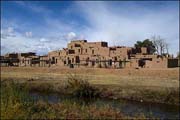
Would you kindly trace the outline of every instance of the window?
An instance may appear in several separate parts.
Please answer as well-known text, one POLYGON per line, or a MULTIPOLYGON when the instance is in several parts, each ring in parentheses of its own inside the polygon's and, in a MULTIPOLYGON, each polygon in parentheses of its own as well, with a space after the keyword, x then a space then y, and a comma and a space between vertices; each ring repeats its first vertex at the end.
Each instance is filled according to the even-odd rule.
POLYGON ((113 58, 116 60, 114 61, 117 61, 117 57, 113 58))
POLYGON ((72 63, 74 63, 74 58, 72 58, 72 63))
POLYGON ((80 53, 80 49, 78 49, 79 54, 80 53))
POLYGON ((68 50, 69 54, 75 54, 75 51, 73 50, 68 50))
POLYGON ((51 64, 55 64, 55 57, 52 57, 52 59, 51 64))
POLYGON ((57 64, 57 60, 56 58, 56 62, 57 64))
POLYGON ((108 47, 107 42, 101 42, 101 46, 103 47, 107 47, 107 45, 108 47))
POLYGON ((92 54, 94 54, 94 50, 92 50, 92 54))
POLYGON ((79 44, 75 44, 75 47, 81 47, 81 45, 79 44))
POLYGON ((86 52, 87 54, 87 49, 85 50, 86 52))
POLYGON ((52 57, 52 61, 55 61, 55 57, 52 57))
POLYGON ((76 63, 80 63, 80 61, 79 56, 76 56, 75 61, 76 59, 76 63))

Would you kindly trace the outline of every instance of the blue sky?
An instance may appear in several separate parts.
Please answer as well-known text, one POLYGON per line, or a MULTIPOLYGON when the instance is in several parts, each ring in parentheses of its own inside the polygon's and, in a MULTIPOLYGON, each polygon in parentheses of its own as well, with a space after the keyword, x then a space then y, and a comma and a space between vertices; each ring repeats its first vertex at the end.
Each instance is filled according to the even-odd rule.
POLYGON ((51 1, 53 2, 46 1, 42 2, 38 1, 12 1, 5 1, 1 3, 1 50, 2 54, 9 52, 26 52, 31 51, 36 52, 39 54, 45 54, 49 51, 54 50, 61 49, 66 46, 69 41, 75 39, 86 39, 89 41, 107 41, 109 44, 109 46, 119 45, 124 46, 133 46, 136 41, 145 39, 150 38, 154 35, 159 35, 169 44, 169 53, 176 55, 179 49, 179 5, 178 1, 155 2, 149 1, 144 2, 142 1, 107 1, 109 2, 101 1, 71 1, 67 2, 59 1, 51 1))

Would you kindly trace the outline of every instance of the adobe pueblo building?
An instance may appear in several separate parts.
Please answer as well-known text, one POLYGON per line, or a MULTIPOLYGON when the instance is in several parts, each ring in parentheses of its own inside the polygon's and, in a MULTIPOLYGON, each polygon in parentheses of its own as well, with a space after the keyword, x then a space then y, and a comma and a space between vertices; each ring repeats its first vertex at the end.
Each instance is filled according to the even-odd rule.
POLYGON ((178 59, 167 56, 162 56, 155 54, 151 54, 147 48, 145 47, 137 48, 121 46, 109 47, 107 42, 87 42, 87 40, 75 40, 68 43, 67 48, 63 48, 62 50, 58 50, 49 52, 48 55, 44 56, 36 56, 36 54, 31 52, 27 53, 16 53, 6 54, 5 56, 1 56, 1 66, 31 66, 48 67, 57 66, 61 67, 62 66, 66 66, 71 68, 78 67, 88 67, 109 68, 165 68, 178 67, 178 59))
POLYGON ((162 68, 177 67, 178 65, 178 59, 171 58, 168 56, 161 56, 153 54, 150 54, 150 53, 146 47, 139 48, 127 47, 123 46, 109 47, 107 42, 87 42, 87 40, 76 40, 69 43, 68 42, 67 48, 65 48, 61 50, 53 51, 48 53, 48 57, 51 61, 52 66, 63 66, 78 67, 82 66, 89 67, 112 68, 137 68, 141 67, 150 68, 162 68))

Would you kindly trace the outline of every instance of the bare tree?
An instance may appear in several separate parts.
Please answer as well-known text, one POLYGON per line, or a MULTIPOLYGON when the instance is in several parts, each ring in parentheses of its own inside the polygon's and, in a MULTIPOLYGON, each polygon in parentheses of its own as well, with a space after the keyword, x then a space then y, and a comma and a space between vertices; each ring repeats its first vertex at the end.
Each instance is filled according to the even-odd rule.
POLYGON ((153 43, 155 47, 156 53, 159 54, 159 41, 157 39, 155 35, 153 37, 152 35, 152 39, 151 37, 153 43))
POLYGON ((169 54, 169 45, 170 44, 166 43, 165 44, 166 53, 169 54))
POLYGON ((151 38, 155 47, 157 54, 163 55, 165 53, 165 49, 166 50, 168 54, 168 44, 165 42, 166 41, 159 36, 154 36, 156 35, 152 36, 152 38, 151 38))
POLYGON ((160 54, 162 55, 164 53, 165 47, 165 43, 164 39, 159 39, 160 54))

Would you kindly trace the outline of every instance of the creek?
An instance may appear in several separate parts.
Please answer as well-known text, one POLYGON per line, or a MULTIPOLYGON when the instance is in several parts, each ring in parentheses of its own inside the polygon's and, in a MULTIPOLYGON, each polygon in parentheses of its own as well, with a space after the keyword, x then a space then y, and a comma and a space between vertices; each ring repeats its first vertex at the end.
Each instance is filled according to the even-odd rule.
POLYGON ((90 105, 94 104, 98 107, 99 106, 108 105, 115 109, 119 110, 120 111, 124 114, 129 116, 133 116, 137 115, 141 113, 145 115, 147 117, 153 117, 163 119, 179 119, 179 106, 171 105, 160 104, 154 103, 147 103, 134 101, 124 100, 120 100, 102 99, 101 98, 95 99, 91 99, 91 100, 75 98, 70 96, 65 96, 52 93, 50 94, 45 94, 34 92, 32 93, 30 93, 30 94, 35 101, 41 100, 46 101, 52 103, 58 103, 64 100, 70 100, 77 103, 82 104, 90 105))

